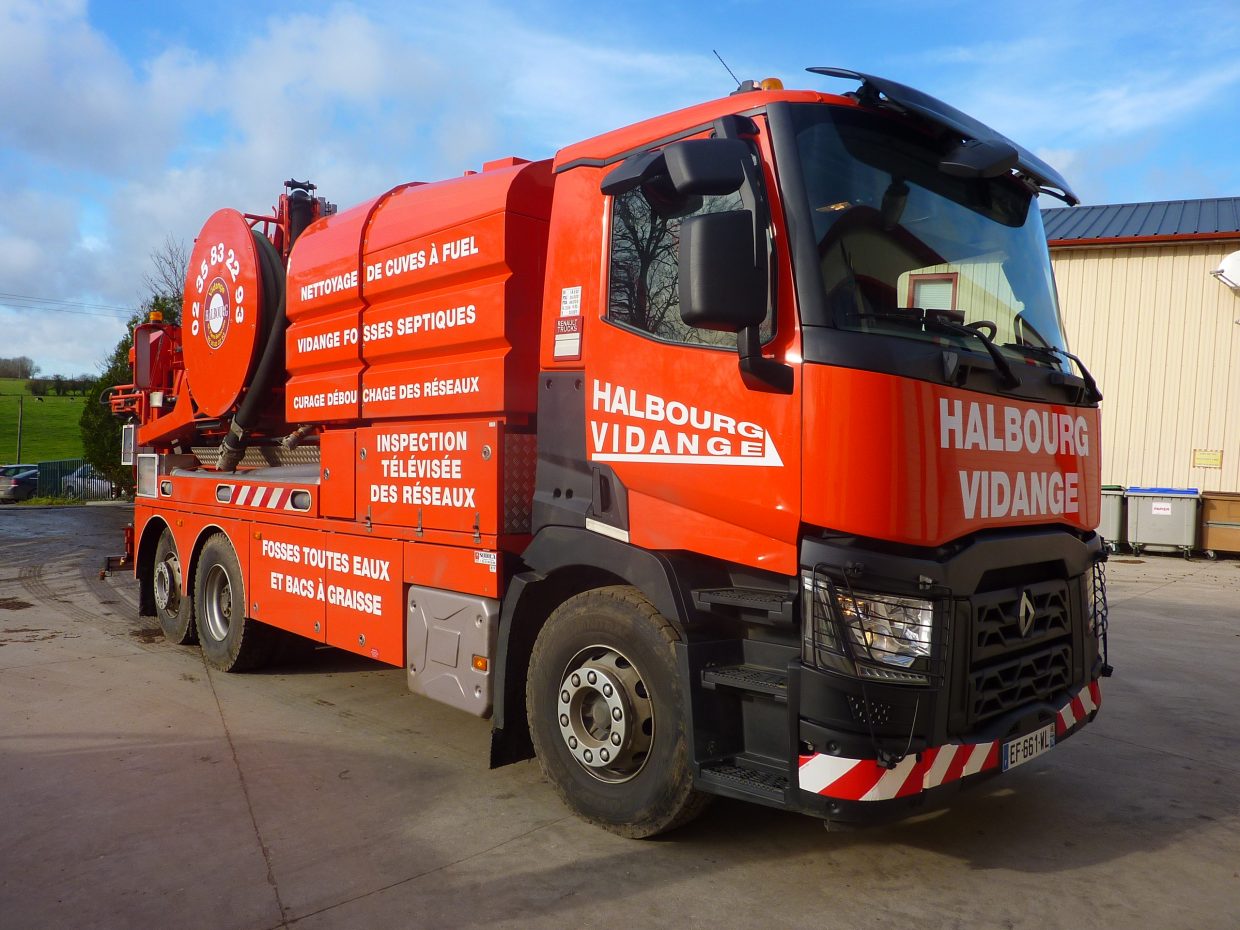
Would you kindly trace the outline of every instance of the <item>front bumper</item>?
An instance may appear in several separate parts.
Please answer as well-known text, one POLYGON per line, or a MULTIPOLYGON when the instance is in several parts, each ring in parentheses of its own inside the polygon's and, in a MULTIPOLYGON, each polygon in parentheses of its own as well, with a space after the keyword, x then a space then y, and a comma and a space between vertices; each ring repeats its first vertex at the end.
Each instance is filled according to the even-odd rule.
MULTIPOLYGON (((800 756, 798 769, 798 808, 834 821, 873 823, 905 817, 944 805, 955 792, 1000 773, 1000 751, 1005 739, 970 743, 950 743, 926 748, 904 757, 889 769, 876 758, 860 758, 817 752, 800 756)), ((1055 719, 1056 745, 1093 720, 1102 702, 1099 682, 1095 679, 1059 707, 1055 719)))

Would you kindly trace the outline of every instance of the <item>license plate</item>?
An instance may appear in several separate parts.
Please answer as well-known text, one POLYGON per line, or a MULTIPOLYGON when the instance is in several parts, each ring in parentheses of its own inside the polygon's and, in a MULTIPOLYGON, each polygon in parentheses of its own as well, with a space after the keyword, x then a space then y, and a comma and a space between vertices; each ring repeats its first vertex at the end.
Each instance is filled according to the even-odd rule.
POLYGON ((1035 732, 1003 744, 1001 750, 1002 770, 1007 771, 1033 759, 1051 749, 1055 744, 1055 724, 1051 723, 1035 732))

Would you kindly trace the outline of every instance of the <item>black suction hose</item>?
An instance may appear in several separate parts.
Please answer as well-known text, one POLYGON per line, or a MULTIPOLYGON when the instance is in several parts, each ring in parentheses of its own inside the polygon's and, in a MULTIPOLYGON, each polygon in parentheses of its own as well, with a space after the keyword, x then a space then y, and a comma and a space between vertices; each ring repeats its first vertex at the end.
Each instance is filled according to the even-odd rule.
POLYGON ((268 239, 257 232, 253 232, 261 267, 264 289, 264 310, 274 314, 262 355, 255 368, 246 395, 233 418, 229 431, 221 444, 217 467, 217 471, 234 472, 244 455, 247 433, 252 430, 270 393, 274 378, 284 370, 285 340, 287 328, 285 277, 279 256, 268 239))

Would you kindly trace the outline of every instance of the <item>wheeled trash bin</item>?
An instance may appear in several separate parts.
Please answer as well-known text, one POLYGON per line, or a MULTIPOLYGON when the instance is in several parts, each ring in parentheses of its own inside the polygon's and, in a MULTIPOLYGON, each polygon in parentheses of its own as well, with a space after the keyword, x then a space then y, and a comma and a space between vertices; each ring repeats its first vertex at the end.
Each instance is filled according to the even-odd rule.
POLYGON ((1201 536, 1200 545, 1209 559, 1216 558, 1218 552, 1240 552, 1240 493, 1208 491, 1202 494, 1201 536))
POLYGON ((1110 552, 1117 552, 1127 541, 1125 518, 1125 487, 1118 485, 1104 485, 1101 490, 1101 517, 1098 531, 1110 552))
POLYGON ((1187 559, 1195 545, 1198 523, 1199 489, 1186 489, 1143 487, 1129 487, 1126 492, 1127 504, 1127 535, 1134 554, 1140 554, 1145 548, 1180 551, 1187 559))

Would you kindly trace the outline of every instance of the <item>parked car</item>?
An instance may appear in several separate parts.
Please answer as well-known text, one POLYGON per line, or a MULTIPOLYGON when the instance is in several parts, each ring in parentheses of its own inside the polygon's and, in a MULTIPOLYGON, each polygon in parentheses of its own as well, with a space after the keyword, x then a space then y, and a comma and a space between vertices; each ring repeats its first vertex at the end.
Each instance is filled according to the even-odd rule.
POLYGON ((98 472, 89 463, 81 466, 61 481, 61 491, 64 496, 91 499, 104 499, 116 496, 117 490, 114 484, 98 472))
POLYGON ((36 493, 38 481, 38 470, 36 465, 30 464, 0 465, 0 502, 6 503, 27 500, 36 493))

